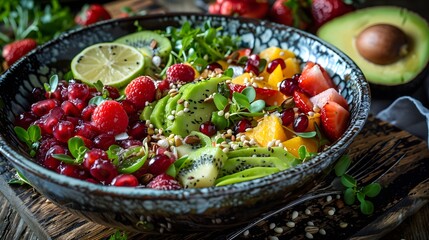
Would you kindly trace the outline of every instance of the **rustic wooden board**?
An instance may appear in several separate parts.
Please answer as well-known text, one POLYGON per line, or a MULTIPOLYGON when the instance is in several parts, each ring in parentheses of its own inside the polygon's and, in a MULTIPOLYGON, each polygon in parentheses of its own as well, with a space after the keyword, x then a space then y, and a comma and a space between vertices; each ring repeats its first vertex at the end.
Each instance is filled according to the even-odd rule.
MULTIPOLYGON (((296 227, 292 228, 287 227, 286 223, 291 220, 292 210, 280 214, 251 229, 250 233, 246 239, 259 239, 271 236, 284 237, 290 239, 305 239, 305 228, 310 220, 315 226, 326 229, 327 235, 317 233, 313 236, 318 239, 329 239, 350 237, 364 227, 368 226, 386 211, 390 209, 407 196, 408 192, 420 182, 429 176, 429 154, 428 147, 424 141, 377 119, 370 118, 362 132, 358 136, 349 149, 348 154, 353 157, 361 156, 372 146, 384 141, 393 146, 400 141, 395 150, 406 153, 406 157, 385 178, 381 180, 386 187, 380 196, 375 199, 376 211, 374 215, 368 217, 364 216, 357 211, 358 206, 342 206, 342 201, 333 196, 334 200, 328 203, 324 198, 308 202, 292 209, 299 212, 299 217, 294 220, 296 227), (335 207, 337 212, 332 216, 326 214, 326 208, 335 207), (273 224, 277 227, 282 229, 282 233, 278 233, 272 228, 273 224), (305 214, 306 209, 310 210, 312 214, 305 214)), ((2 157, 0 163, 0 190, 9 201, 1 200, 2 205, 10 204, 20 214, 21 218, 12 214, 0 211, 0 215, 10 224, 22 227, 12 233, 3 232, 3 236, 17 235, 24 239, 33 239, 36 235, 41 239, 100 239, 107 238, 117 230, 92 223, 66 212, 27 186, 12 186, 6 183, 13 177, 13 170, 2 157), (22 219, 30 226, 31 232, 22 224, 22 219)), ((212 239, 219 236, 223 238, 233 230, 199 233, 187 235, 168 235, 150 236, 151 239, 175 239, 179 237, 185 239, 212 239)), ((405 235, 403 231, 394 233, 398 236, 418 236, 414 239, 429 239, 428 230, 422 231, 429 221, 428 216, 423 215, 421 219, 415 220, 414 224, 421 227, 418 233, 409 233, 415 235, 405 235)), ((129 233, 129 239, 139 239, 149 236, 145 234, 129 233)), ((405 211, 412 213, 420 209, 424 203, 413 205, 405 211)), ((383 229, 381 234, 387 234, 391 229, 383 229)), ((1 225, 0 234, 8 227, 1 225)), ((422 209, 429 212, 427 206, 422 209)), ((363 232, 364 236, 370 232, 363 232)), ((412 224, 407 221, 403 224, 412 224)), ((8 237, 4 239, 14 239, 8 237)))

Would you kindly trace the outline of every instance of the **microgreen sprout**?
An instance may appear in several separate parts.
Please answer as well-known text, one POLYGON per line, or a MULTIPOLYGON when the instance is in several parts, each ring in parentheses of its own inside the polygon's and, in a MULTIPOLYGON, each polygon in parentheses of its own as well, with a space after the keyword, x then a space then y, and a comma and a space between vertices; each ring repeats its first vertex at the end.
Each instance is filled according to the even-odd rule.
POLYGON ((80 164, 83 162, 85 153, 89 149, 84 145, 84 141, 79 137, 73 137, 68 140, 68 148, 72 156, 70 156, 66 154, 53 154, 52 156, 57 159, 63 162, 70 164, 80 164))
POLYGON ((123 232, 119 230, 116 230, 116 232, 114 234, 110 236, 108 240, 127 240, 128 238, 128 236, 126 232, 123 232))
POLYGON ((368 215, 372 214, 374 210, 374 204, 366 197, 374 197, 378 195, 381 190, 381 185, 378 183, 371 183, 365 186, 358 186, 358 181, 351 176, 346 173, 346 172, 351 163, 350 159, 347 155, 343 155, 336 164, 334 169, 336 175, 340 178, 342 185, 346 188, 343 194, 345 203, 349 205, 354 204, 357 198, 360 203, 360 209, 363 214, 368 215))
POLYGON ((234 92, 232 95, 232 101, 223 95, 218 93, 213 96, 213 100, 216 107, 219 111, 223 111, 223 114, 213 114, 211 120, 216 126, 222 126, 221 130, 235 123, 244 117, 250 117, 261 116, 265 113, 263 111, 266 105, 264 100, 256 99, 256 90, 252 87, 246 87, 241 92, 234 92))
POLYGON ((49 93, 49 94, 54 92, 58 86, 59 80, 59 79, 58 75, 55 74, 51 76, 49 80, 49 83, 44 83, 44 88, 47 93, 49 93))
POLYGON ((41 130, 39 126, 35 125, 30 125, 26 131, 24 128, 18 126, 14 127, 14 130, 19 140, 23 142, 27 145, 30 150, 29 155, 30 153, 30 156, 34 157, 39 147, 39 141, 41 138, 41 130))
POLYGON ((31 186, 31 185, 25 177, 26 176, 24 176, 18 171, 16 171, 15 178, 13 178, 7 183, 11 184, 15 184, 22 185, 27 184, 31 186))

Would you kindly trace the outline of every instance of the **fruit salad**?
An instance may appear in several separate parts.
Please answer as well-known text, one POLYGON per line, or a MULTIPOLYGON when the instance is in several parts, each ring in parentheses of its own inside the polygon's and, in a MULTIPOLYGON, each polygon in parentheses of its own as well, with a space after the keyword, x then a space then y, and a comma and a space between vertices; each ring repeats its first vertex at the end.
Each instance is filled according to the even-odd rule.
POLYGON ((125 187, 141 187, 165 190, 222 186, 259 178, 293 167, 306 161, 342 136, 348 125, 350 116, 347 101, 341 94, 323 66, 313 62, 302 63, 291 51, 274 46, 256 52, 251 49, 238 47, 239 41, 232 37, 220 35, 219 30, 207 24, 200 28, 194 28, 185 23, 181 28, 170 28, 160 31, 140 31, 120 38, 112 42, 96 44, 88 47, 75 56, 70 66, 71 71, 60 79, 56 74, 42 87, 34 87, 32 108, 17 117, 15 131, 35 161, 46 168, 61 174, 98 184, 125 187))

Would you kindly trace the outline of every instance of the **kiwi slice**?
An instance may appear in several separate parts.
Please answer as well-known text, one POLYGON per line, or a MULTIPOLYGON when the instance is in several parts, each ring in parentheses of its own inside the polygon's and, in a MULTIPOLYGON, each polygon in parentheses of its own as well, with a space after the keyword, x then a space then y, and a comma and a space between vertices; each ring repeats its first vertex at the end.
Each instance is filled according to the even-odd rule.
POLYGON ((159 56, 165 64, 172 49, 171 43, 169 39, 153 31, 146 30, 148 31, 142 31, 126 35, 117 39, 115 42, 122 43, 136 48, 142 52, 142 54, 150 58, 155 56, 159 56))

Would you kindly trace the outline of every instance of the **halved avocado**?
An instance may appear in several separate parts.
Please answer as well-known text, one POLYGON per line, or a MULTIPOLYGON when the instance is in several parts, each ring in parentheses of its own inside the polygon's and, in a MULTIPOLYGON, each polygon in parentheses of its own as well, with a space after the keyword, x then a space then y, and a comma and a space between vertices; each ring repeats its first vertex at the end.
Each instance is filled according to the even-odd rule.
POLYGON ((334 45, 348 55, 361 69, 367 79, 375 89, 383 91, 388 89, 389 93, 394 94, 396 90, 404 94, 404 90, 410 90, 419 85, 425 74, 429 59, 429 24, 421 17, 415 13, 403 8, 390 6, 379 6, 360 9, 336 18, 326 23, 318 30, 317 35, 324 40, 334 45), (372 58, 376 51, 385 56, 381 56, 377 59, 372 58), (372 37, 372 39, 367 39, 361 40, 365 37, 372 37), (392 56, 386 53, 396 52, 392 56), (370 46, 374 41, 376 45, 370 46), (392 59, 382 59, 387 57, 392 59))

